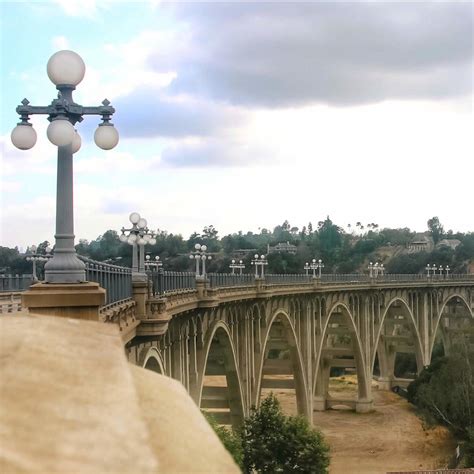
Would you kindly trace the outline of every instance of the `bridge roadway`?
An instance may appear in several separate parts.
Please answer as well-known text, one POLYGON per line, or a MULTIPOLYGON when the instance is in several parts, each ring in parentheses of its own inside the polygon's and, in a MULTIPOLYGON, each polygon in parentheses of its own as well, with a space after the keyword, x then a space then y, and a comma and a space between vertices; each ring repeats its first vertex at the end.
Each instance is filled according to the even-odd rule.
POLYGON ((396 380, 394 372, 396 353, 414 353, 419 371, 430 362, 435 340, 441 340, 447 353, 457 344, 471 344, 474 324, 474 275, 452 276, 448 279, 435 279, 410 275, 393 279, 388 275, 382 280, 352 281, 330 281, 308 280, 286 283, 272 283, 258 278, 251 284, 211 288, 208 281, 197 280, 195 289, 173 291, 157 297, 150 296, 145 283, 134 283, 134 302, 116 303, 115 310, 109 308, 106 320, 120 324, 128 357, 131 362, 172 377, 182 382, 198 405, 210 411, 222 423, 238 425, 253 405, 258 405, 262 388, 295 390, 298 412, 311 419, 313 410, 322 410, 342 404, 355 408, 359 412, 369 411, 372 406, 371 382, 374 375, 374 366, 379 368, 379 388, 386 389, 403 382, 396 380), (358 392, 355 400, 339 400, 328 393, 331 367, 355 369, 358 381, 358 392), (121 307, 128 304, 125 315, 121 307))

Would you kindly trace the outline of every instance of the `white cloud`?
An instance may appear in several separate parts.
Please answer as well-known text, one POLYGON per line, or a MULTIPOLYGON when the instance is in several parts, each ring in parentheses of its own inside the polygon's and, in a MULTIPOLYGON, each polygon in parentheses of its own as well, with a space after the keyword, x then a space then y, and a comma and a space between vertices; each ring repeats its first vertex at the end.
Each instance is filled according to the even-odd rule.
POLYGON ((60 6, 63 10, 66 15, 74 17, 83 17, 92 19, 95 18, 97 11, 97 4, 96 0, 54 0, 56 4, 60 6))
POLYGON ((56 36, 52 38, 52 45, 55 51, 56 50, 65 50, 70 49, 70 47, 68 39, 64 36, 56 36))

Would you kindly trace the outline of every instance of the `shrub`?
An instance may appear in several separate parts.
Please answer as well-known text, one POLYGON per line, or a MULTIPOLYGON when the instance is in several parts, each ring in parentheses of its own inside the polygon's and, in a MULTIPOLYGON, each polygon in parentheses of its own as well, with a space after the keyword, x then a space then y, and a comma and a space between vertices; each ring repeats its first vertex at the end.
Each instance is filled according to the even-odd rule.
POLYGON ((310 427, 309 423, 302 417, 287 417, 282 414, 279 403, 274 394, 270 395, 264 399, 258 409, 253 409, 250 417, 245 420, 242 432, 243 464, 245 472, 251 472, 255 471, 263 473, 285 472, 324 473, 328 472, 329 460, 329 449, 321 433, 310 427))

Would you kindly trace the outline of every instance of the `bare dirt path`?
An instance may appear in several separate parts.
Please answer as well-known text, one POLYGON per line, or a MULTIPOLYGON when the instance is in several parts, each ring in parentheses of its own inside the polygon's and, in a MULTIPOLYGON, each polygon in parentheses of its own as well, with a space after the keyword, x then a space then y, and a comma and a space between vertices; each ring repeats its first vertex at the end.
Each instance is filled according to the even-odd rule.
MULTIPOLYGON (((330 474, 381 474, 390 471, 427 469, 441 467, 453 455, 456 444, 448 430, 438 427, 431 429, 425 428, 413 408, 406 400, 391 392, 380 391, 374 386, 373 394, 374 400, 374 411, 367 414, 358 414, 349 410, 330 410, 323 412, 314 412, 314 425, 323 432, 331 448, 331 457, 330 474)), ((356 385, 347 376, 345 381, 336 380, 331 383, 330 392, 338 397, 349 398, 355 395, 356 385)), ((286 390, 275 390, 286 414, 293 414, 297 411, 294 391, 286 390)))

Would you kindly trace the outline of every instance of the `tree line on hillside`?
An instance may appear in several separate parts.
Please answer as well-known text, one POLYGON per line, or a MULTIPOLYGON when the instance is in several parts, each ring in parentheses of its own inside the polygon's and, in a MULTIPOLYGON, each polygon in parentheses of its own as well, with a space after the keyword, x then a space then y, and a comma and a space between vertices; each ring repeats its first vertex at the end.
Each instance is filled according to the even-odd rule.
MULTIPOLYGON (((174 234, 163 231, 158 232, 156 245, 145 248, 152 256, 159 255, 164 264, 164 269, 182 271, 193 269, 188 255, 196 243, 205 243, 213 256, 208 266, 208 272, 228 272, 232 258, 243 259, 248 273, 254 253, 267 255, 267 246, 288 242, 296 247, 295 253, 268 253, 268 271, 272 273, 302 273, 305 263, 314 258, 321 258, 325 265, 325 272, 351 273, 366 271, 369 261, 384 263, 389 273, 416 273, 423 272, 427 264, 449 265, 453 272, 466 272, 470 262, 474 261, 474 233, 461 233, 445 232, 437 217, 428 220, 428 233, 436 244, 443 238, 458 239, 461 243, 454 249, 448 246, 440 246, 429 252, 407 253, 403 251, 417 234, 408 228, 394 229, 387 228, 379 229, 377 223, 348 225, 343 229, 328 217, 313 227, 312 222, 300 229, 292 225, 286 220, 272 230, 262 229, 257 233, 240 231, 220 238, 214 225, 205 226, 201 233, 195 232, 186 240, 179 234, 174 234)), ((121 242, 117 231, 109 230, 91 242, 81 239, 76 246, 78 254, 97 260, 127 266, 131 266, 132 250, 130 245, 121 242)), ((0 247, 0 273, 22 274, 31 272, 31 264, 26 261, 17 248, 0 247)), ((45 248, 48 242, 41 242, 38 247, 45 248)))

